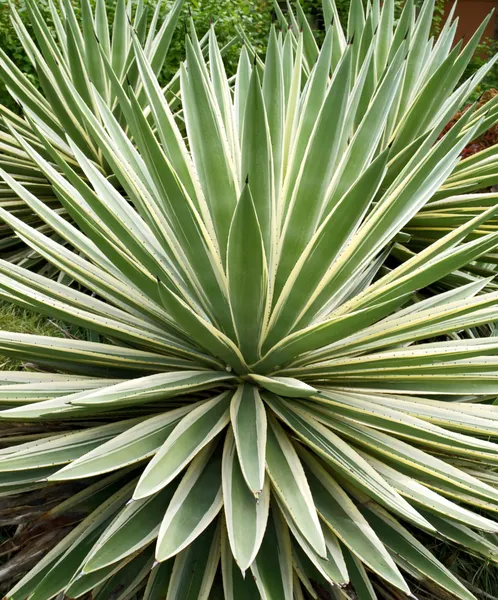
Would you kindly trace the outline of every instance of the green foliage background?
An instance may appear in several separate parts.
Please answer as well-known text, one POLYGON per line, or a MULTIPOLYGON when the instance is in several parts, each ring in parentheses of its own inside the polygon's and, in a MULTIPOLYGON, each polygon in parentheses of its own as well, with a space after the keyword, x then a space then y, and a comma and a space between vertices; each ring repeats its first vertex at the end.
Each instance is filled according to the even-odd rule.
MULTIPOLYGON (((190 12, 195 25, 198 35, 203 36, 208 30, 211 23, 215 23, 217 37, 221 46, 228 44, 234 37, 238 39, 237 28, 242 26, 257 50, 264 54, 267 38, 273 18, 272 4, 271 0, 192 0, 185 7, 168 55, 168 62, 163 73, 165 81, 175 73, 180 62, 184 57, 184 46, 185 30, 188 26, 190 12)), ((236 70, 239 44, 233 44, 227 51, 225 55, 225 63, 228 75, 233 75, 236 70)), ((148 5, 155 5, 158 0, 148 0, 148 5)), ((166 12, 169 4, 165 4, 166 12)))
MULTIPOLYGON (((166 82, 175 72, 184 54, 184 46, 185 30, 188 26, 190 13, 195 22, 198 34, 202 36, 208 29, 212 21, 216 24, 216 32, 221 45, 228 44, 234 37, 238 39, 238 27, 242 26, 255 47, 261 53, 265 52, 267 36, 274 16, 271 0, 191 0, 185 8, 172 44, 168 62, 163 73, 163 78, 166 82)), ((18 40, 10 19, 10 3, 6 0, 0 0, 0 46, 29 77, 33 83, 37 84, 36 72, 18 40)), ((498 41, 485 39, 464 77, 475 71, 491 53, 498 51, 498 41)), ((323 30, 323 21, 321 9, 321 0, 304 0, 303 6, 318 34, 323 30)), ((230 75, 236 72, 237 43, 227 49, 225 57, 227 71, 230 75)), ((494 70, 480 87, 479 94, 490 88, 498 88, 498 70, 494 70)), ((444 10, 444 0, 437 0, 433 31, 436 35, 440 27, 444 10)), ((9 95, 4 85, 0 82, 0 103, 15 111, 17 107, 9 95)), ((11 0, 22 16, 26 27, 31 31, 24 0, 11 0)), ((336 0, 341 19, 346 23, 350 0, 336 0)), ((46 16, 47 22, 51 21, 48 5, 45 0, 39 0, 39 8, 46 16)), ((151 14, 159 0, 145 0, 151 14)), ((108 0, 108 11, 112 20, 115 0, 108 0)), ((401 11, 403 0, 396 0, 398 11, 401 11)), ((79 0, 74 0, 73 4, 78 12, 79 0)), ((170 2, 166 2, 163 9, 166 14, 170 2)))
MULTIPOLYGON (((37 78, 36 73, 29 59, 23 49, 21 44, 17 38, 16 33, 10 21, 10 5, 6 0, 0 0, 0 48, 10 57, 23 72, 27 74, 33 83, 37 83, 37 78)), ((0 81, 0 104, 6 106, 12 110, 16 110, 15 104, 5 88, 4 84, 0 81)), ((22 15, 25 22, 29 21, 28 20, 23 0, 13 0, 13 4, 17 7, 22 15)), ((47 18, 49 21, 49 14, 45 4, 41 4, 42 10, 47 13, 47 18)))
MULTIPOLYGON (((238 36, 237 28, 242 26, 258 51, 264 53, 268 35, 273 18, 272 0, 192 0, 185 5, 175 36, 171 45, 167 64, 163 73, 163 80, 167 81, 176 71, 180 62, 184 57, 184 47, 185 31, 188 26, 191 15, 195 23, 198 35, 202 37, 208 30, 211 23, 215 23, 217 36, 221 46, 225 45, 238 36)), ((10 3, 6 0, 0 0, 0 46, 22 71, 27 74, 33 83, 37 84, 38 80, 35 69, 23 49, 10 20, 10 3)), ((225 54, 226 67, 229 74, 235 74, 238 53, 237 44, 233 44, 225 54)), ((24 0, 11 0, 16 7, 30 33, 32 32, 24 0)), ((15 111, 17 107, 9 95, 2 82, 0 82, 0 103, 15 111)), ((45 17, 47 24, 51 22, 50 11, 46 0, 39 0, 38 7, 45 17)), ((145 0, 150 19, 159 0, 145 0)), ((116 0, 107 0, 107 10, 111 24, 116 0)), ((80 0, 71 0, 78 16, 80 0)), ((168 12, 171 2, 164 2, 162 10, 164 14, 168 12)), ((313 4, 314 11, 317 12, 320 1, 314 0, 313 4)))

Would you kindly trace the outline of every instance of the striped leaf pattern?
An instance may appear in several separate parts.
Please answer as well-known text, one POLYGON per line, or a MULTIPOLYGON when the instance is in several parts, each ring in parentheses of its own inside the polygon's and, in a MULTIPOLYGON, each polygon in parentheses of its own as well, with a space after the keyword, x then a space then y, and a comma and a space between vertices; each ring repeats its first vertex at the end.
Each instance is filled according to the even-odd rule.
POLYGON ((21 525, 12 541, 18 553, 4 570, 15 573, 7 600, 49 600, 64 597, 124 600, 316 599, 318 587, 375 600, 380 581, 408 598, 413 578, 430 582, 461 600, 472 600, 473 594, 412 535, 418 529, 498 563, 498 476, 498 343, 492 323, 498 322, 497 254, 498 195, 477 190, 498 181, 497 146, 462 161, 462 149, 498 120, 498 102, 470 108, 450 130, 444 128, 494 64, 494 58, 468 80, 460 82, 486 24, 465 44, 453 44, 457 24, 450 17, 436 40, 429 36, 435 0, 427 0, 420 11, 408 0, 397 20, 393 0, 352 0, 348 28, 342 28, 334 0, 323 0, 326 37, 319 46, 299 2, 294 13, 274 4, 282 30, 272 29, 264 61, 246 41, 235 77, 227 76, 214 28, 200 41, 192 24, 181 69, 164 89, 157 82, 183 2, 175 0, 163 21, 160 5, 150 21, 143 5, 118 0, 111 32, 103 0, 81 0, 81 30, 70 2, 51 6, 55 26, 46 25, 34 0, 26 0, 32 34, 13 10, 15 29, 39 72, 43 89, 38 90, 0 52, 0 76, 24 111, 21 118, 1 108, 0 184, 0 298, 91 332, 88 341, 0 332, 0 352, 37 368, 0 374, 0 519, 9 508, 21 525), (17 564, 31 565, 21 578, 17 564))

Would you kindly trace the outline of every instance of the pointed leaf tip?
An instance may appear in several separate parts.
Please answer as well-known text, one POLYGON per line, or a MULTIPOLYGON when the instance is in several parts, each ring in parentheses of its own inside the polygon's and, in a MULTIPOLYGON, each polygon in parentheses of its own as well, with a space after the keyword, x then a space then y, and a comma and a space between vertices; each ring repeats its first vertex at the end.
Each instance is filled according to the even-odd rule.
POLYGON ((305 398, 317 393, 317 390, 313 387, 297 379, 289 377, 278 377, 280 376, 269 377, 261 375, 251 374, 250 379, 265 389, 279 395, 287 397, 305 398))

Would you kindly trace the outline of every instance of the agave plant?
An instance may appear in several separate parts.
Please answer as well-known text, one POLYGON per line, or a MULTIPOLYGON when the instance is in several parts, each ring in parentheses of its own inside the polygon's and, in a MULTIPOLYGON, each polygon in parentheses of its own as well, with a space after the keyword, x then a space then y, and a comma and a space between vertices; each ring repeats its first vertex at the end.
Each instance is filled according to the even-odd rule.
MULTIPOLYGON (((79 168, 65 137, 67 133, 81 151, 98 166, 101 171, 112 179, 112 172, 86 126, 78 104, 74 102, 72 88, 76 89, 85 105, 102 122, 101 110, 92 92, 93 86, 99 91, 99 98, 126 130, 126 124, 104 66, 104 61, 110 62, 116 76, 120 81, 133 88, 144 108, 145 95, 140 93, 140 83, 131 45, 132 30, 141 44, 155 74, 159 75, 166 59, 169 47, 184 1, 176 0, 161 24, 159 20, 163 3, 158 2, 151 19, 146 5, 120 0, 116 3, 112 27, 109 27, 105 0, 97 0, 94 11, 89 0, 81 0, 79 8, 81 17, 77 18, 73 4, 67 0, 48 2, 53 21, 50 27, 44 20, 36 1, 26 0, 25 7, 34 33, 30 35, 17 9, 12 7, 11 18, 18 37, 39 76, 41 91, 17 67, 4 51, 0 49, 0 78, 21 107, 26 118, 18 116, 0 105, 0 117, 8 121, 8 126, 0 122, 0 166, 51 207, 67 218, 67 214, 50 183, 9 131, 9 126, 31 141, 44 156, 48 156, 32 130, 31 121, 35 122, 60 155, 74 167, 79 168)), ((0 250, 9 252, 9 260, 30 268, 36 266, 48 274, 58 274, 57 270, 51 268, 31 249, 23 244, 7 225, 1 224, 0 229, 0 250)), ((2 182, 0 186, 0 206, 33 225, 44 234, 51 229, 2 182)), ((172 81, 163 92, 170 97, 177 87, 177 82, 172 81)))
MULTIPOLYGON (((404 262, 412 253, 422 249, 472 216, 476 215, 495 203, 498 196, 494 194, 472 193, 493 185, 498 177, 498 157, 495 146, 491 146, 461 160, 440 188, 410 221, 403 230, 404 235, 394 247, 391 256, 404 262)), ((454 47, 454 39, 458 20, 453 21, 456 3, 449 14, 437 43, 441 55, 434 54, 425 67, 414 80, 412 98, 419 102, 419 108, 425 109, 427 117, 431 113, 426 111, 431 105, 430 88, 426 88, 425 95, 418 97, 427 82, 426 76, 434 72, 452 48, 458 53, 461 42, 454 47)), ((302 31, 304 38, 305 70, 309 72, 308 65, 315 63, 317 50, 312 32, 299 5, 295 13, 288 18, 281 12, 278 3, 274 0, 274 7, 283 28, 289 28, 295 33, 302 31)), ((461 285, 475 280, 475 276, 488 277, 495 275, 496 256, 485 256, 480 264, 467 264, 463 270, 442 279, 438 285, 443 287, 461 285)), ((355 29, 371 37, 374 26, 378 26, 380 18, 378 5, 372 5, 371 25, 366 19, 360 3, 351 2, 353 17, 350 21, 348 34, 353 35, 355 29)), ((486 102, 482 99, 475 108, 472 120, 483 119, 478 134, 493 130, 498 114, 498 97, 491 96, 486 102)), ((324 21, 339 20, 335 5, 324 2, 324 21)), ((493 230, 498 222, 493 218, 473 233, 474 237, 493 230)), ((403 111, 397 113, 395 119, 399 126, 411 107, 408 102, 403 111)), ((390 142, 394 144, 397 135, 406 133, 406 127, 393 128, 390 142)), ((460 87, 460 92, 465 93, 474 88, 475 80, 470 79, 460 87)), ((493 60, 474 76, 479 80, 495 64, 493 60)), ((406 27, 411 9, 409 6, 400 20, 400 28, 406 27)), ((474 44, 482 33, 482 27, 474 37, 474 41, 467 47, 466 52, 473 51, 474 44)), ((455 120, 455 116, 442 131, 442 136, 455 120)), ((496 283, 489 282, 488 289, 496 289, 496 283)), ((339 30, 338 34, 343 44, 346 38, 339 30)), ((459 98, 455 93, 454 97, 458 105, 459 98)), ((450 79, 454 86, 454 72, 450 79)), ((431 42, 426 52, 431 53, 431 42)), ((406 36, 412 35, 412 31, 407 31, 406 36)), ((442 70, 439 75, 447 75, 442 70)), ((424 134, 429 135, 427 127, 424 134)), ((424 136, 419 135, 420 142, 424 136)))
MULTIPOLYGON (((498 193, 464 193, 486 187, 496 181, 497 169, 497 160, 495 148, 490 147, 471 154, 459 162, 454 172, 437 193, 406 226, 403 231, 410 236, 407 245, 398 244, 392 254, 403 260, 413 252, 418 252, 465 221, 471 216, 475 216, 495 204, 498 198, 498 193)), ((497 254, 490 253, 476 262, 467 265, 459 273, 454 273, 440 281, 438 285, 449 287, 471 282, 477 277, 488 277, 496 275, 497 254)), ((497 221, 493 218, 473 232, 472 236, 476 238, 496 229, 497 221)), ((478 103, 491 115, 495 112, 498 102, 498 97, 492 97, 478 103)), ((496 282, 491 282, 488 289, 496 289, 496 282)))
MULTIPOLYGON (((408 241, 396 243, 390 254, 395 260, 404 261, 451 231, 457 226, 472 217, 482 214, 491 206, 495 205, 498 200, 498 193, 479 193, 450 196, 446 199, 430 201, 418 214, 413 217, 404 229, 404 233, 409 235, 408 241)), ((477 261, 473 261, 461 268, 441 278, 436 284, 439 290, 446 290, 473 282, 480 278, 489 278, 487 290, 497 290, 497 283, 491 279, 496 275, 496 267, 498 263, 498 256, 494 250, 485 254, 477 261)), ((472 234, 471 238, 476 239, 496 230, 498 223, 495 217, 478 227, 472 234)))
MULTIPOLYGON (((485 229, 498 212, 494 202, 467 216, 433 242, 394 263, 393 245, 406 241, 405 225, 435 198, 458 168, 460 151, 489 124, 489 115, 472 109, 440 140, 439 134, 491 64, 461 86, 457 84, 479 38, 451 51, 455 25, 447 25, 438 41, 428 40, 433 4, 427 1, 418 16, 410 0, 395 27, 393 1, 382 4, 353 2, 346 34, 335 18, 319 50, 305 28, 271 35, 265 61, 250 58, 250 47, 242 49, 235 82, 227 79, 214 31, 210 30, 207 58, 193 32, 186 45, 187 57, 179 72, 179 110, 173 113, 138 37, 131 36, 138 88, 124 83, 102 49, 100 58, 123 117, 119 119, 89 81, 101 117, 97 118, 72 80, 66 82, 82 125, 112 173, 113 182, 66 131, 69 161, 35 118, 27 117, 36 142, 11 126, 9 132, 54 189, 70 221, 2 168, 4 181, 55 235, 47 234, 0 207, 0 217, 29 247, 93 294, 86 294, 4 260, 0 261, 0 298, 98 332, 102 343, 0 332, 0 352, 38 364, 39 371, 4 372, 1 379, 0 519, 13 515, 23 525, 0 549, 13 557, 0 569, 0 579, 19 578, 23 568, 31 568, 6 594, 8 600, 48 600, 55 597, 125 600, 129 598, 301 600, 327 590, 339 598, 377 599, 371 576, 410 597, 404 572, 465 600, 474 596, 414 537, 417 530, 457 543, 491 561, 497 560, 498 464, 498 410, 490 401, 498 395, 498 337, 470 337, 467 331, 498 320, 498 292, 485 292, 490 279, 480 276, 438 292, 437 283, 496 250, 498 233, 485 229)), ((325 5, 326 16, 336 11, 330 0, 325 5)))

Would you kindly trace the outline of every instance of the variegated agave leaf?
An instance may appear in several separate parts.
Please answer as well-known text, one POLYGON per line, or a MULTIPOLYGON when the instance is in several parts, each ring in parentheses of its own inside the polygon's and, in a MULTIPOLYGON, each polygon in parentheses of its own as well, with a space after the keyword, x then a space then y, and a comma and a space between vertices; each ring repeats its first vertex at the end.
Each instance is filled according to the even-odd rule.
MULTIPOLYGON (((0 296, 100 333, 101 343, 0 332, 0 351, 51 369, 56 373, 8 373, 0 387, 1 419, 7 423, 47 423, 47 435, 33 433, 0 451, 0 495, 31 493, 73 481, 98 487, 97 501, 81 510, 79 521, 6 595, 11 600, 48 600, 55 597, 129 598, 290 600, 317 596, 317 589, 355 589, 362 598, 376 598, 371 573, 407 596, 411 593, 403 573, 430 581, 461 600, 474 597, 413 535, 417 529, 454 541, 496 562, 498 490, 496 486, 498 411, 490 401, 498 396, 498 339, 458 334, 498 320, 497 292, 485 290, 490 278, 477 277, 441 291, 439 282, 496 250, 498 234, 485 228, 498 210, 491 201, 417 252, 401 259, 392 246, 406 241, 405 226, 439 195, 457 170, 462 149, 488 118, 471 109, 441 140, 438 135, 484 73, 457 87, 477 39, 451 50, 455 25, 447 24, 439 40, 428 39, 433 5, 427 1, 418 16, 410 0, 395 28, 392 1, 368 3, 366 13, 360 0, 353 2, 347 33, 333 20, 321 49, 315 46, 298 8, 295 27, 271 34, 265 61, 250 59, 251 46, 243 47, 234 85, 227 79, 214 31, 210 31, 206 58, 195 35, 187 41, 186 60, 178 74, 180 111, 173 112, 158 83, 151 60, 134 34, 131 41, 138 87, 130 87, 109 67, 110 94, 120 99, 118 117, 94 84, 89 85, 101 114, 98 120, 71 79, 67 82, 80 122, 120 186, 115 185, 67 131, 65 137, 71 160, 60 154, 33 119, 34 140, 18 134, 19 144, 61 197, 74 225, 3 169, 4 181, 61 239, 47 235, 3 209, 0 215, 28 246, 94 294, 90 296, 6 261, 0 261, 0 296)), ((71 499, 52 509, 71 514, 71 499)), ((325 2, 327 22, 336 8, 325 2)))
MULTIPOLYGON (((183 0, 173 2, 165 20, 160 23, 160 13, 164 2, 158 2, 151 18, 147 5, 117 0, 115 8, 113 26, 109 28, 106 5, 103 0, 98 0, 93 8, 89 0, 82 0, 79 7, 81 21, 77 19, 73 2, 48 0, 53 23, 45 23, 36 0, 27 0, 25 6, 32 28, 32 35, 26 28, 17 9, 12 7, 11 18, 20 41, 39 76, 41 91, 16 66, 6 53, 0 50, 0 78, 24 113, 21 117, 0 106, 0 166, 47 205, 65 218, 69 217, 66 206, 44 173, 19 141, 18 136, 33 143, 39 152, 55 165, 59 157, 83 175, 66 140, 66 134, 111 182, 114 172, 102 154, 90 128, 82 117, 82 108, 71 90, 77 90, 78 98, 99 123, 105 120, 104 106, 123 128, 124 140, 128 135, 127 126, 119 105, 119 99, 112 87, 108 67, 112 66, 113 74, 123 85, 132 87, 145 110, 147 106, 132 48, 132 35, 136 36, 155 74, 160 74, 183 4, 183 0), (57 158, 47 153, 46 142, 56 150, 57 158), (43 140, 38 139, 37 129, 43 132, 43 140)), ((0 251, 11 261, 29 268, 35 267, 54 278, 60 272, 22 242, 6 223, 0 226, 0 251)), ((60 241, 41 217, 2 181, 0 185, 0 206, 44 233, 60 241)), ((177 77, 163 92, 172 99, 178 86, 177 77)))

